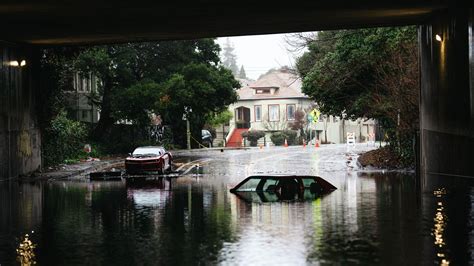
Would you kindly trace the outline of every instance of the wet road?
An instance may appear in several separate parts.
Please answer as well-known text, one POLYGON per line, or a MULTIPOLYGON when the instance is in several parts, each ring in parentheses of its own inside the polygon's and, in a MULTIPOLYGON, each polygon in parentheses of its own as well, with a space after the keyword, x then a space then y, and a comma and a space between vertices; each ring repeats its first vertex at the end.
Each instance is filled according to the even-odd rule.
POLYGON ((240 265, 375 264, 393 265, 408 264, 474 264, 474 234, 472 222, 474 217, 474 189, 469 185, 457 192, 438 185, 424 193, 418 192, 414 175, 360 171, 355 164, 356 153, 371 148, 362 144, 349 151, 342 145, 330 145, 318 149, 298 147, 225 151, 207 151, 180 154, 191 162, 183 168, 199 163, 204 174, 192 174, 170 179, 163 179, 140 186, 128 186, 123 182, 62 181, 23 183, 14 182, 0 183, 0 265, 15 264, 16 250, 23 235, 29 232, 31 241, 36 245, 34 251, 38 265, 156 265, 211 264, 240 265), (304 202, 247 202, 229 193, 229 189, 247 176, 256 173, 282 173, 319 175, 339 188, 323 198, 304 202))

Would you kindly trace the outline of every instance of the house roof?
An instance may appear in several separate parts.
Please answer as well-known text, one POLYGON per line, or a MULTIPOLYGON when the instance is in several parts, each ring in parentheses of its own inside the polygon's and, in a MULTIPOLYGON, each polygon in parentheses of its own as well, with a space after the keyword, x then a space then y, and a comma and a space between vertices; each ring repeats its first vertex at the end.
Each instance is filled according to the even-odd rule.
POLYGON ((288 71, 284 70, 276 70, 262 76, 256 81, 248 85, 243 87, 237 91, 240 100, 250 100, 291 98, 309 98, 308 96, 302 93, 301 89, 302 85, 300 77, 288 71), (274 88, 275 92, 272 94, 256 94, 254 90, 262 88, 274 88))

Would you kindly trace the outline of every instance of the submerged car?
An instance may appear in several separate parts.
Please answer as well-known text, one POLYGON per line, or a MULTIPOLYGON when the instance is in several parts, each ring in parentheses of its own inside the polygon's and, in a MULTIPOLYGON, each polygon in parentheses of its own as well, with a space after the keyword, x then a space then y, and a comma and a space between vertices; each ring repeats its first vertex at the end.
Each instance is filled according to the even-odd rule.
POLYGON ((147 146, 145 147, 139 147, 134 150, 132 154, 126 158, 125 162, 125 166, 126 174, 143 174, 152 173, 164 174, 172 171, 172 155, 165 148, 158 146, 147 146))
POLYGON ((303 200, 314 199, 331 192, 337 188, 322 178, 317 176, 282 175, 259 175, 248 177, 229 191, 248 201, 259 201, 264 202, 284 200, 303 200))

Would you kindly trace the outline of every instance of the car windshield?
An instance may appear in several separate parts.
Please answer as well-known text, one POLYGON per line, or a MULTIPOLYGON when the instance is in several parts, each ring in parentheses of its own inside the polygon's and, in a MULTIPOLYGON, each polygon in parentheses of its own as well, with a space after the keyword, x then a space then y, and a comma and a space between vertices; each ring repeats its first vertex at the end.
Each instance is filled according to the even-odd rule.
POLYGON ((154 156, 161 155, 162 153, 160 148, 139 148, 135 149, 132 155, 135 156, 154 156))

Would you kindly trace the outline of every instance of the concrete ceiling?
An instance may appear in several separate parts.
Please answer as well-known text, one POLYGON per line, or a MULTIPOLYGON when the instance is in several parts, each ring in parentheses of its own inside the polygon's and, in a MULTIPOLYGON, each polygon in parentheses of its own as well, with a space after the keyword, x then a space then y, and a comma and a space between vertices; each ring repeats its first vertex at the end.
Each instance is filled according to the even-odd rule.
POLYGON ((3 0, 0 4, 0 22, 2 26, 0 40, 8 42, 47 45, 90 44, 153 40, 190 39, 210 37, 292 32, 376 26, 402 25, 423 23, 434 11, 445 8, 444 1, 424 1, 420 0, 394 1, 390 5, 383 1, 357 1, 335 0, 320 1, 316 0, 308 1, 300 0, 288 1, 284 4, 274 1, 233 1, 228 4, 215 0, 196 0, 189 3, 181 1, 167 1, 163 3, 140 0, 123 2, 115 1, 102 2, 87 0, 51 0, 47 1, 21 0, 3 0))

